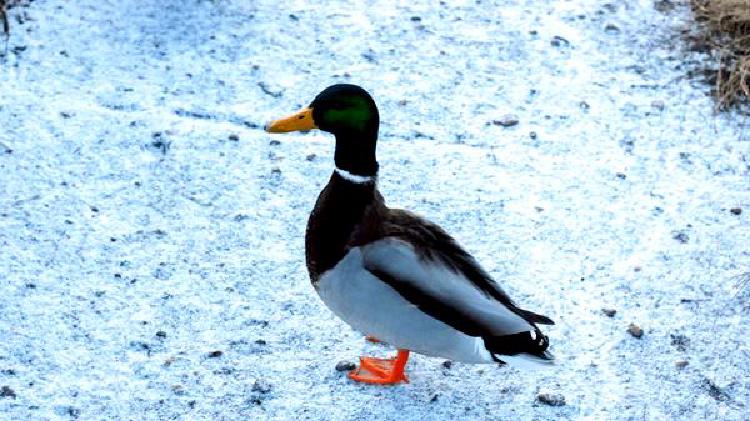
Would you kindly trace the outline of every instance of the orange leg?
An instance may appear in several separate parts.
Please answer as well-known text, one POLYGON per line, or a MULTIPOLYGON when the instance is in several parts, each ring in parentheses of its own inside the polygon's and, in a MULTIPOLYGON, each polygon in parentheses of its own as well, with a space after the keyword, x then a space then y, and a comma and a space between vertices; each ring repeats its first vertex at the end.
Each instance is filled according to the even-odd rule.
POLYGON ((404 369, 409 356, 409 350, 399 349, 396 358, 384 359, 369 357, 360 357, 360 367, 349 372, 348 376, 353 380, 372 384, 387 385, 397 384, 401 382, 408 382, 408 379, 404 373, 404 369))

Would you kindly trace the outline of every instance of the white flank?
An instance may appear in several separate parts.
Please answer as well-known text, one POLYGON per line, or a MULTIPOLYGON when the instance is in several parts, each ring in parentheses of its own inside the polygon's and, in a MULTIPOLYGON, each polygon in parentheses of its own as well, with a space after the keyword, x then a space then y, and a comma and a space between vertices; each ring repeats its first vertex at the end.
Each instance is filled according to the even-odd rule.
POLYGON ((469 336, 426 314, 397 293, 394 289, 372 274, 363 267, 361 248, 353 248, 338 265, 323 274, 318 285, 318 292, 321 298, 332 311, 351 326, 362 333, 375 336, 395 347, 407 349, 426 355, 447 358, 455 361, 474 363, 493 363, 491 356, 484 347, 481 338, 469 336))

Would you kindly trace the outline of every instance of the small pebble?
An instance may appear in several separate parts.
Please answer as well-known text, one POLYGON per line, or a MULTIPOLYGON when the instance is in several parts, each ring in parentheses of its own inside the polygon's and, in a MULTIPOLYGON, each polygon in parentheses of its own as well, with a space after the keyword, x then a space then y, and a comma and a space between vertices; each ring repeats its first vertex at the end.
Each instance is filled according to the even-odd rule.
POLYGON ((159 330, 161 331, 157 331, 155 335, 160 338, 166 338, 167 335, 165 331, 163 331, 159 330))
POLYGON ((602 313, 608 317, 614 317, 616 314, 616 310, 614 309, 606 308, 601 309, 602 313))
POLYGON ((452 366, 452 362, 451 360, 447 360, 443 362, 442 365, 445 369, 450 369, 452 366))
POLYGON ((519 122, 519 120, 517 116, 512 114, 506 114, 499 119, 497 120, 493 120, 492 123, 493 124, 498 126, 509 127, 517 125, 519 122))
POLYGON ((686 360, 679 360, 675 362, 675 364, 676 368, 681 369, 685 368, 690 363, 686 360))
POLYGON ((349 371, 353 370, 357 367, 354 363, 347 361, 341 361, 336 364, 335 369, 335 370, 340 372, 345 371, 349 371))
POLYGON ((282 143, 278 140, 272 140, 268 143, 272 146, 277 146, 281 144, 282 143))
POLYGON ((536 399, 541 403, 551 406, 566 406, 566 401, 564 396, 560 394, 539 394, 536 399))
POLYGON ((643 330, 637 325, 633 323, 631 323, 628 327, 627 331, 634 337, 640 339, 643 335, 643 330))
POLYGON ((689 241, 689 236, 683 231, 675 231, 677 232, 673 232, 673 239, 678 241, 682 244, 687 244, 689 241))
POLYGON ((739 207, 734 207, 730 209, 730 211, 733 215, 737 215, 737 216, 741 215, 742 211, 743 210, 739 207))
POLYGON ((560 36, 554 36, 552 40, 550 42, 551 45, 555 47, 565 46, 569 46, 570 42, 566 39, 560 36))
POLYGON ((228 137, 229 140, 232 141, 239 141, 239 136, 236 134, 230 134, 228 137))
POLYGON ((676 347, 677 351, 686 351, 689 343, 689 339, 686 335, 682 334, 670 334, 671 341, 671 345, 676 347))
POLYGON ((257 392, 261 394, 265 394, 269 393, 272 389, 272 385, 267 382, 263 380, 256 380, 253 385, 251 390, 254 392, 257 392))
POLYGON ((607 34, 614 35, 619 33, 620 31, 619 27, 614 24, 610 24, 607 24, 604 29, 607 34))
POLYGON ((210 356, 208 357, 214 358, 221 357, 223 354, 223 352, 219 350, 214 350, 216 351, 213 351, 208 354, 210 356))
POLYGON ((227 367, 223 367, 222 369, 216 370, 213 371, 213 374, 218 375, 230 375, 235 371, 231 368, 227 367))
POLYGON ((15 391, 8 386, 2 386, 2 388, 0 388, 0 397, 9 397, 15 399, 16 395, 15 391))
POLYGON ((306 156, 306 160, 308 161, 311 161, 315 160, 316 156, 316 154, 310 154, 306 156))
POLYGON ((675 4, 676 2, 672 0, 658 0, 654 2, 654 8, 658 11, 662 13, 668 13, 675 9, 675 4))

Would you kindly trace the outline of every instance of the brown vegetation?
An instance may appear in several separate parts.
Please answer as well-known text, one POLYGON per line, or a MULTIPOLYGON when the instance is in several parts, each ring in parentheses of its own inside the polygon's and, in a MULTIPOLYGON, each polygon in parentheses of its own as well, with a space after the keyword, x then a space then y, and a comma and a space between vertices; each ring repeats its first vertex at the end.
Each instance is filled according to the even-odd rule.
POLYGON ((736 291, 736 294, 741 294, 746 290, 750 290, 750 272, 746 272, 735 277, 737 282, 735 287, 736 291))
POLYGON ((701 33, 701 40, 706 43, 717 56, 719 67, 716 80, 717 108, 724 109, 742 103, 747 103, 750 99, 750 0, 691 0, 691 6, 701 33))
POLYGON ((8 18, 8 10, 17 7, 24 7, 29 5, 33 0, 0 0, 0 23, 2 23, 2 31, 6 38, 6 41, 10 34, 10 24, 8 18))
POLYGON ((9 36, 9 30, 10 30, 6 12, 6 0, 0 0, 0 21, 2 21, 3 27, 3 33, 5 34, 6 40, 9 36))

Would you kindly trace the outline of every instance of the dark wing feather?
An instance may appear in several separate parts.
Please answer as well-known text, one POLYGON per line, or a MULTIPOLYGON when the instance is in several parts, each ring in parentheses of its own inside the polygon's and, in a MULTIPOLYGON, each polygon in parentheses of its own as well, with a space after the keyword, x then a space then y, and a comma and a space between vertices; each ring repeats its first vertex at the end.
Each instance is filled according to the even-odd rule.
POLYGON ((504 305, 529 322, 545 325, 554 325, 553 321, 545 316, 518 308, 511 298, 492 279, 481 267, 472 256, 468 253, 447 233, 437 225, 421 218, 413 213, 404 210, 394 209, 389 209, 383 220, 383 235, 387 237, 397 237, 414 245, 417 252, 421 253, 423 258, 440 261, 457 273, 461 274, 469 280, 478 288, 504 305))
POLYGON ((361 247, 364 268, 383 282, 387 284, 413 305, 432 317, 445 323, 471 336, 500 336, 533 330, 533 325, 512 309, 484 293, 461 273, 455 271, 440 261, 422 258, 412 244, 396 237, 387 237, 361 247))
POLYGON ((413 304, 423 312, 464 333, 470 336, 481 336, 487 334, 486 329, 481 326, 480 321, 465 312, 463 312, 434 296, 425 293, 414 285, 402 278, 397 277, 381 269, 371 267, 366 269, 375 276, 396 290, 400 295, 413 304))

